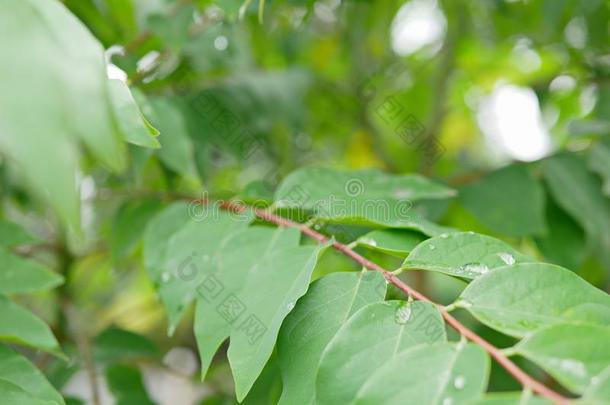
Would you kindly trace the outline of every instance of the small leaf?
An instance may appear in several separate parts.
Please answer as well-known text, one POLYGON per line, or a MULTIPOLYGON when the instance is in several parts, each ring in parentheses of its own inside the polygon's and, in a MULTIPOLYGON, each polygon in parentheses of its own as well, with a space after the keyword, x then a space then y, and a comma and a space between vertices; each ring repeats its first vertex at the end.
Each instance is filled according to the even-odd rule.
POLYGON ((155 344, 145 337, 135 333, 115 327, 110 327, 98 335, 93 342, 93 352, 96 361, 106 363, 129 360, 147 358, 155 358, 159 356, 159 351, 155 344))
POLYGON ((507 244, 495 238, 470 232, 461 233, 447 233, 427 240, 415 247, 404 262, 401 268, 410 269, 418 269, 436 271, 456 276, 473 279, 497 268, 524 262, 532 262, 533 260, 515 250, 507 244))
POLYGON ((587 283, 571 271, 554 265, 538 263, 522 263, 497 269, 476 279, 467 286, 458 302, 479 320, 488 326, 511 336, 522 337, 543 326, 566 321, 580 321, 606 325, 610 324, 610 296, 587 283))
MULTIPOLYGON (((64 402, 62 397, 45 377, 28 359, 9 348, 9 347, 0 343, 0 381, 4 381, 12 383, 24 391, 32 397, 41 400, 48 400, 58 404, 63 404, 64 402)), ((7 403, 5 394, 0 384, 0 398, 2 398, 2 404, 7 403)), ((30 402, 21 403, 21 405, 29 404, 30 402)))
POLYGON ((407 230, 395 229, 383 229, 379 230, 374 230, 358 238, 357 242, 359 246, 366 246, 367 248, 403 258, 411 252, 417 245, 426 239, 421 233, 407 230))
POLYGON ((335 222, 366 225, 380 225, 392 227, 414 229, 429 233, 418 227, 431 228, 426 220, 420 217, 412 207, 414 201, 425 199, 440 199, 449 198, 455 195, 455 191, 418 175, 390 175, 377 170, 339 171, 317 167, 308 167, 293 172, 281 183, 275 194, 276 207, 289 207, 312 211, 316 218, 335 222))
POLYGON ((486 352, 479 346, 472 344, 463 344, 441 343, 430 346, 421 345, 402 352, 386 363, 366 379, 359 390, 354 404, 390 404, 403 405, 407 398, 409 403, 439 405, 467 403, 471 400, 478 398, 485 390, 489 376, 490 362, 486 352))
POLYGON ((585 230, 587 234, 589 245, 597 250, 607 264, 610 264, 610 220, 610 205, 601 190, 600 182, 593 173, 589 173, 585 164, 577 155, 564 153, 544 160, 542 164, 542 172, 553 196, 558 205, 576 220, 585 230))
POLYGON ((446 341, 444 324, 440 313, 434 305, 419 301, 408 303, 401 301, 390 301, 370 304, 360 309, 339 330, 329 343, 322 354, 316 379, 316 404, 350 404, 356 399, 357 393, 370 376, 396 355, 405 350, 420 344, 427 344, 446 341))
POLYGON ((127 84, 120 80, 108 80, 108 86, 111 103, 118 125, 126 141, 132 144, 144 147, 153 148, 160 148, 159 142, 154 138, 160 134, 146 119, 142 114, 131 93, 127 84))
POLYGON ((142 381, 140 370, 134 367, 125 365, 112 365, 106 369, 106 379, 111 392, 114 394, 115 400, 117 405, 129 405, 133 404, 146 405, 154 405, 155 403, 149 397, 142 381))
POLYGON ((0 340, 16 343, 33 347, 56 354, 60 353, 58 344, 50 329, 44 322, 29 311, 13 302, 5 297, 0 296, 0 340))
POLYGON ((527 167, 521 164, 514 164, 488 174, 476 182, 459 189, 459 198, 465 208, 472 212, 480 222, 494 232, 510 236, 540 235, 546 233, 546 227, 544 213, 545 194, 542 185, 530 173, 527 167))
POLYGON ((520 343, 515 346, 515 353, 523 356, 536 363, 563 385, 571 391, 577 393, 583 393, 594 377, 610 364, 610 337, 610 328, 596 325, 578 324, 556 324, 539 330, 532 334, 525 337, 520 343))
POLYGON ((0 220, 0 246, 7 247, 11 247, 20 245, 36 243, 38 240, 28 232, 24 230, 21 226, 4 220, 0 220))
POLYGON ((149 220, 158 212, 161 207, 161 203, 157 200, 148 200, 144 199, 125 202, 118 210, 113 219, 109 243, 113 258, 116 261, 124 257, 133 251, 136 245, 143 233, 149 220))
POLYGON ((366 272, 357 273, 334 273, 313 282, 306 295, 299 300, 294 310, 286 317, 279 334, 277 348, 284 387, 279 404, 310 404, 314 402, 316 370, 324 348, 342 325, 347 321, 349 317, 363 306, 373 302, 383 301, 386 290, 386 281, 379 272, 366 272))
POLYGON ((63 278, 54 272, 49 270, 37 263, 31 260, 25 260, 0 248, 0 294, 8 294, 32 292, 53 288, 63 283, 63 278))

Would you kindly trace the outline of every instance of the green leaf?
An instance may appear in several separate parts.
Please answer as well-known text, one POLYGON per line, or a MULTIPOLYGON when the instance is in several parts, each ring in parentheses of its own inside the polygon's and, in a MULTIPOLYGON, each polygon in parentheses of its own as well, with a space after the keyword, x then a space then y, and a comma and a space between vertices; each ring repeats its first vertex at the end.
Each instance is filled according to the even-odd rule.
POLYGON ((411 403, 437 405, 466 403, 471 400, 478 398, 485 390, 489 376, 490 362, 486 352, 479 346, 472 344, 463 344, 441 343, 431 346, 421 345, 401 353, 386 363, 366 379, 357 394, 354 404, 404 404, 406 399, 411 403))
MULTIPOLYGON (((215 257, 228 238, 234 233, 248 226, 251 218, 248 214, 238 215, 212 207, 204 207, 200 205, 190 205, 188 206, 178 206, 170 211, 164 211, 162 216, 155 220, 148 229, 149 234, 157 233, 148 239, 153 241, 145 251, 150 275, 157 288, 162 302, 167 310, 169 321, 169 334, 171 335, 188 306, 197 298, 199 285, 216 267, 215 257), (165 253, 156 266, 154 262, 158 257, 158 252, 153 249, 160 244, 165 253), (182 227, 174 229, 175 224, 182 227)), ((241 251, 243 246, 233 247, 241 251)))
POLYGON ((203 375, 206 371, 216 350, 226 338, 230 337, 228 356, 234 376, 237 397, 240 401, 246 396, 271 354, 281 325, 287 314, 293 309, 296 302, 307 290, 312 271, 323 246, 317 245, 299 246, 300 232, 295 229, 253 227, 236 232, 228 237, 219 247, 213 260, 215 264, 214 272, 199 283, 197 290, 199 294, 195 317, 195 333, 201 357, 203 375), (259 289, 264 286, 264 295, 259 289))
POLYGON ((364 246, 370 249, 378 251, 403 258, 409 254, 417 245, 426 239, 421 233, 407 230, 395 229, 382 229, 380 230, 374 230, 358 238, 357 243, 360 246, 364 246))
POLYGON ((146 119, 142 114, 131 93, 127 84, 120 80, 108 80, 108 86, 112 107, 119 126, 127 142, 139 146, 151 148, 159 148, 160 144, 155 137, 159 135, 159 131, 154 128, 146 119))
POLYGON ((402 268, 409 269, 418 269, 436 271, 456 276, 472 279, 476 278, 494 269, 508 265, 525 262, 532 262, 533 260, 515 250, 507 244, 495 238, 471 232, 464 232, 460 233, 447 233, 427 240, 418 245, 409 255, 403 263, 402 268))
POLYGON ((545 195, 542 186, 530 173, 526 166, 519 164, 508 166, 487 175, 479 180, 460 189, 459 196, 461 203, 484 225, 494 232, 510 236, 540 235, 546 232, 544 212, 545 195))
POLYGON ((130 404, 152 405, 156 404, 149 397, 142 381, 140 370, 134 367, 125 365, 114 365, 106 368, 106 379, 111 392, 114 394, 115 400, 117 405, 132 405, 130 404))
POLYGON ((57 405, 58 402, 34 397, 24 390, 15 384, 9 381, 0 378, 0 395, 3 405, 57 405))
POLYGON ((0 220, 0 246, 6 247, 10 247, 27 244, 30 244, 38 242, 38 239, 25 230, 20 226, 16 224, 4 220, 0 220))
POLYGON ((383 300, 386 292, 386 282, 380 272, 368 272, 356 273, 333 273, 314 282, 305 296, 299 300, 294 310, 286 317, 279 334, 277 348, 284 387, 279 404, 314 404, 316 371, 323 351, 330 340, 351 315, 367 304, 383 300))
POLYGON ((574 269, 579 269, 583 262, 587 253, 587 244, 584 231, 568 214, 559 207, 553 199, 547 198, 546 214, 548 229, 548 233, 543 237, 536 238, 536 242, 543 255, 550 261, 567 268, 574 269))
POLYGON ((143 233, 149 220, 158 212, 161 207, 161 203, 157 200, 151 200, 141 199, 126 202, 119 208, 113 220, 110 238, 110 250, 115 261, 127 255, 132 252, 143 233))
POLYGON ((148 99, 154 113, 151 119, 160 130, 161 134, 159 140, 162 147, 158 152, 158 156, 165 165, 172 170, 178 173, 189 176, 194 176, 197 172, 194 159, 194 145, 188 133, 187 125, 182 113, 176 104, 176 99, 162 98, 158 97, 148 99))
MULTIPOLYGON (((28 359, 2 344, 0 344, 0 381, 10 382, 24 391, 32 397, 41 400, 48 400, 58 404, 63 404, 64 402, 62 397, 45 377, 28 359)), ((0 398, 3 398, 2 403, 7 403, 5 395, 0 384, 0 398)))
POLYGON ((604 258, 606 262, 610 264, 610 249, 606 248, 610 245, 610 205, 600 190, 601 186, 599 181, 592 173, 588 172, 585 163, 578 157, 573 154, 562 154, 543 160, 542 165, 542 170, 555 201, 583 227, 587 233, 589 245, 595 248, 604 258))
POLYGON ((11 0, 0 3, 0 45, 6 62, 0 66, 0 75, 3 79, 3 87, 0 96, 0 148, 18 167, 32 190, 49 203, 66 226, 78 230, 79 216, 79 195, 75 180, 79 155, 75 141, 82 140, 97 159, 113 170, 120 171, 126 166, 125 147, 117 130, 110 106, 103 48, 79 20, 69 13, 60 1, 11 0))
POLYGON ((159 351, 155 344, 145 337, 135 333, 115 327, 110 327, 98 335, 93 342, 93 351, 96 362, 106 363, 146 358, 155 358, 159 356, 159 351))
POLYGON ((527 397, 523 392, 495 392, 487 394, 480 399, 470 403, 472 405, 553 405, 551 401, 538 397, 531 396, 527 397))
POLYGON ((605 196, 610 197, 610 143, 606 141, 607 142, 599 142, 592 147, 590 149, 588 153, 588 167, 602 178, 603 182, 602 190, 605 196))
POLYGON ((63 277, 49 270, 37 263, 31 260, 25 260, 0 248, 0 294, 8 294, 32 292, 46 289, 50 289, 63 283, 63 277))
POLYGON ((316 218, 333 222, 415 229, 427 233, 434 230, 424 231, 421 227, 431 228, 428 221, 419 217, 412 207, 414 201, 425 199, 442 199, 454 196, 456 191, 417 175, 389 175, 378 170, 338 171, 317 167, 308 167, 293 172, 282 181, 275 194, 276 207, 290 207, 313 211, 316 218))
POLYGON ((358 392, 369 376, 400 352, 420 344, 429 344, 446 340, 444 324, 440 313, 434 305, 419 301, 409 303, 402 301, 390 301, 370 304, 360 309, 339 330, 329 343, 322 354, 316 379, 316 404, 343 404, 352 403, 356 398, 358 392))
POLYGON ((29 311, 3 296, 0 296, 0 340, 11 342, 33 347, 57 354, 61 353, 58 344, 50 329, 42 320, 29 311))
POLYGON ((580 321, 606 325, 610 324, 610 296, 587 283, 571 271, 554 265, 538 263, 521 263, 500 268, 476 279, 467 286, 457 303, 470 312, 479 320, 488 326, 511 336, 522 337, 543 326, 566 321, 580 321))
POLYGON ((574 402, 580 405, 606 405, 610 404, 610 366, 609 366, 598 375, 592 379, 592 383, 586 390, 581 400, 574 402))
POLYGON ((514 347, 515 353, 523 356, 537 364, 564 386, 573 392, 582 394, 591 383, 593 378, 610 365, 610 328, 596 325, 578 324, 571 324, 558 324, 543 328, 526 337, 514 347))

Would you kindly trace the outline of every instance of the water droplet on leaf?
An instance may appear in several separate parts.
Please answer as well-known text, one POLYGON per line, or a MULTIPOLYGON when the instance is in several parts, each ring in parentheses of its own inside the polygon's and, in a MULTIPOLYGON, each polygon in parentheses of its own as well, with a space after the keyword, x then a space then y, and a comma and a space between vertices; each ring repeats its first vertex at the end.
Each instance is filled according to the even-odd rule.
POLYGON ((411 307, 409 304, 405 304, 396 309, 395 318, 396 323, 401 324, 406 324, 409 320, 411 317, 412 312, 411 307))
POLYGON ((163 272, 161 276, 161 281, 164 283, 168 283, 170 281, 171 277, 170 273, 166 272, 163 272))
POLYGON ((431 250, 435 250, 435 246, 433 244, 429 244, 431 245, 428 245, 429 249, 431 250))
POLYGON ((508 265, 512 265, 515 263, 515 259, 514 256, 509 253, 505 252, 500 252, 502 253, 498 253, 498 255, 503 262, 508 265))
POLYGON ((287 306, 287 308, 290 312, 293 308, 294 310, 295 304, 294 302, 293 302, 289 302, 287 306))
POLYGON ((489 272, 489 268, 485 265, 480 263, 469 263, 460 267, 461 272, 465 273, 469 273, 470 275, 477 276, 485 274, 489 272))
POLYGON ((446 397, 448 398, 443 399, 442 405, 451 405, 453 401, 452 400, 450 397, 446 397))
POLYGON ((449 235, 448 233, 442 233, 440 236, 440 238, 445 239, 446 239, 450 236, 449 235))
POLYGON ((464 377, 460 375, 461 376, 456 376, 456 378, 454 380, 454 387, 459 390, 463 389, 465 385, 465 381, 466 382, 464 377))

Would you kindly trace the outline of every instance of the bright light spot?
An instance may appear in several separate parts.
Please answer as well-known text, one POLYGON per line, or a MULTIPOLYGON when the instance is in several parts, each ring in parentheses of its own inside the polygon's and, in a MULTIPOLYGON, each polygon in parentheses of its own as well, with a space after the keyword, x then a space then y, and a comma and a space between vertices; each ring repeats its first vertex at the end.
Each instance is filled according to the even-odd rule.
POLYGON ((323 22, 329 24, 336 22, 336 18, 334 13, 334 9, 332 8, 332 4, 325 4, 319 1, 314 3, 314 12, 315 16, 323 22))
POLYGON ((566 75, 561 75, 554 78, 550 83, 549 88, 551 92, 568 92, 572 90, 576 87, 576 80, 572 76, 566 75))
POLYGON ((107 75, 109 79, 116 79, 125 82, 127 81, 127 74, 121 69, 117 66, 112 63, 112 56, 117 55, 123 56, 125 54, 123 46, 117 45, 113 45, 105 51, 105 56, 107 71, 107 75))
POLYGON ((575 17, 569 22, 564 31, 564 35, 567 43, 571 46, 578 49, 582 49, 586 45, 587 37, 587 27, 584 18, 580 17, 575 17))
POLYGON ((581 115, 584 116, 592 112, 597 102, 597 88, 593 85, 589 85, 584 88, 581 93, 579 99, 580 104, 581 108, 581 115))
POLYGON ((543 123, 538 100, 534 92, 530 89, 507 84, 503 84, 496 87, 490 96, 483 101, 478 111, 477 118, 479 125, 487 138, 490 148, 499 154, 506 155, 519 160, 530 161, 542 158, 551 151, 551 141, 547 130, 543 123))
POLYGON ((223 35, 218 35, 214 40, 214 46, 216 50, 223 51, 228 48, 228 41, 227 37, 223 35))
POLYGON ((518 69, 525 73, 529 73, 535 71, 540 68, 541 64, 541 59, 537 52, 531 47, 531 41, 524 39, 520 39, 516 44, 512 51, 512 55, 513 61, 518 69))
POLYGON ((443 13, 439 8, 436 0, 412 0, 401 7, 395 17, 391 27, 391 34, 392 48, 394 52, 400 55, 408 55, 413 53, 425 46, 430 45, 435 45, 434 52, 440 48, 446 28, 446 20, 443 13))
POLYGON ((146 72, 152 69, 158 62, 160 55, 159 51, 150 51, 141 58, 137 63, 137 70, 142 72, 146 72))

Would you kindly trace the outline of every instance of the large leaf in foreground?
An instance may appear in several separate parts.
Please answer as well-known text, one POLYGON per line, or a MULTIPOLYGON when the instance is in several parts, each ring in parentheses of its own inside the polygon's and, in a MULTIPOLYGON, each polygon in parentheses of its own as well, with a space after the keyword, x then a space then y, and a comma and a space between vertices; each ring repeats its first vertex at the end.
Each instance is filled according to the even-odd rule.
POLYGON ((418 245, 409 255, 402 265, 403 268, 407 268, 437 271, 456 276, 474 279, 496 268, 523 262, 529 262, 533 260, 515 250, 507 244, 495 238, 470 232, 461 233, 447 233, 427 240, 418 245))
POLYGON ((2 398, 3 405, 56 405, 59 403, 54 401, 35 397, 17 385, 9 381, 0 378, 0 395, 2 398))
MULTIPOLYGON (((212 271, 215 265, 214 257, 227 238, 237 231, 246 227, 249 223, 247 215, 242 218, 216 208, 182 204, 178 204, 167 208, 156 217, 147 228, 145 239, 145 258, 147 269, 158 290, 162 302, 166 308, 169 320, 169 333, 171 334, 187 308, 196 299, 198 286, 212 271), (202 210, 195 216, 193 209, 202 210)), ((240 250, 240 245, 235 251, 240 250)))
POLYGON ((59 275, 45 268, 41 265, 33 261, 24 259, 15 255, 9 253, 0 247, 0 294, 9 294, 31 292, 52 288, 57 286, 63 282, 63 278, 59 275))
MULTIPOLYGON (((63 404, 64 402, 62 397, 44 376, 28 359, 2 344, 0 344, 0 379, 11 383, 18 387, 34 398, 52 401, 56 403, 63 404)), ((3 398, 3 403, 7 400, 0 384, 0 398, 3 398)), ((22 403, 24 405, 30 402, 22 403)))
POLYGON ((59 353, 59 346, 53 334, 50 329, 44 322, 29 311, 3 296, 0 296, 0 340, 17 343, 37 348, 46 351, 59 353))
POLYGON ((533 396, 531 393, 521 392, 492 392, 475 401, 469 403, 469 405, 552 405, 552 402, 543 398, 533 396))
POLYGON ((377 170, 339 171, 318 167, 308 167, 293 172, 281 183, 275 194, 277 207, 290 207, 313 211, 316 218, 337 222, 368 225, 378 225, 413 228, 420 222, 428 222, 420 218, 412 207, 413 201, 425 199, 438 199, 449 198, 455 195, 455 191, 418 175, 390 175, 377 170))
POLYGON ((459 404, 478 398, 486 389, 490 366, 489 358, 482 348, 473 344, 440 343, 432 346, 419 346, 403 352, 389 361, 369 377, 359 390, 354 404, 391 404, 401 405, 407 403, 436 405, 459 404))
POLYGON ((118 172, 126 166, 125 149, 111 109, 107 86, 106 66, 102 46, 83 24, 58 1, 24 0, 7 0, 0 3, 0 44, 4 61, 0 66, 0 75, 3 85, 0 94, 0 150, 18 165, 31 189, 50 203, 64 224, 77 230, 79 221, 79 197, 76 178, 79 155, 75 141, 82 140, 97 159, 118 172))
POLYGON ((571 320, 588 322, 606 325, 610 325, 610 296, 594 287, 569 270, 554 265, 539 263, 522 263, 500 268, 476 279, 463 291, 458 303, 469 311, 478 319, 490 327, 512 336, 521 337, 543 326, 571 320))
POLYGON ((366 272, 357 273, 334 273, 313 282, 306 295, 299 300, 295 308, 283 323, 278 339, 277 349, 284 387, 280 400, 280 404, 310 404, 314 402, 315 394, 315 378, 318 364, 323 351, 330 340, 351 315, 365 305, 383 300, 386 292, 386 283, 384 278, 379 272, 366 272))
POLYGON ((361 386, 372 374, 397 354, 416 345, 446 341, 444 324, 439 311, 434 305, 418 301, 411 303, 400 301, 390 301, 370 304, 359 310, 339 330, 325 349, 320 362, 316 382, 316 404, 345 404, 353 402, 361 386))
POLYGON ((195 333, 200 353, 203 375, 207 369, 217 348, 226 338, 230 337, 228 356, 233 373, 238 401, 245 397, 268 360, 273 350, 281 324, 286 316, 294 307, 297 300, 306 292, 318 255, 323 247, 319 245, 299 246, 300 234, 296 229, 260 227, 252 227, 233 233, 219 246, 213 259, 213 272, 206 275, 197 288, 198 299, 195 317, 195 333))
POLYGON ((610 365, 610 328, 596 325, 578 324, 557 324, 539 330, 523 339, 515 348, 515 352, 536 363, 568 389, 576 393, 583 393, 591 383, 593 378, 610 365))

